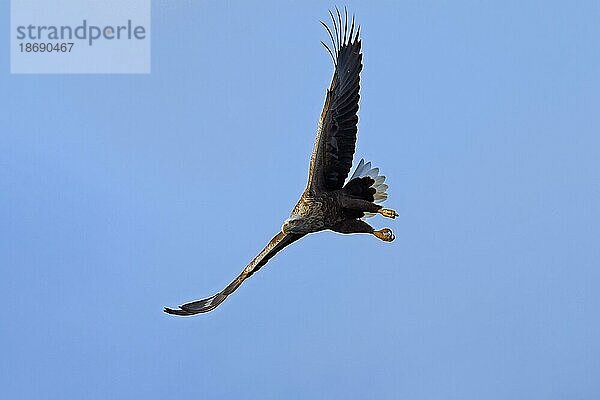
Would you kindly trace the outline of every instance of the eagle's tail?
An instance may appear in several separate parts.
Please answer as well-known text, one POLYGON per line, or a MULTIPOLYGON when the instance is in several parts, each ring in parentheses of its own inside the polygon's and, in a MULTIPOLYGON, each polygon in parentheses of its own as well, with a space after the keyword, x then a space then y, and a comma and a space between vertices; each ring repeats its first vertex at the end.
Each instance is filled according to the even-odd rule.
MULTIPOLYGON (((369 187, 362 190, 367 189, 368 194, 372 195, 372 199, 367 199, 376 203, 381 203, 386 200, 388 196, 387 192, 388 186, 385 182, 386 177, 380 174, 379 168, 372 167, 370 162, 365 163, 364 159, 361 159, 354 172, 346 184, 344 189, 347 190, 355 191, 359 189, 361 185, 360 184, 363 179, 355 179, 358 178, 365 178, 367 177, 372 178, 367 182, 371 183, 369 187)), ((365 213, 364 218, 373 217, 376 214, 370 213, 365 213)))

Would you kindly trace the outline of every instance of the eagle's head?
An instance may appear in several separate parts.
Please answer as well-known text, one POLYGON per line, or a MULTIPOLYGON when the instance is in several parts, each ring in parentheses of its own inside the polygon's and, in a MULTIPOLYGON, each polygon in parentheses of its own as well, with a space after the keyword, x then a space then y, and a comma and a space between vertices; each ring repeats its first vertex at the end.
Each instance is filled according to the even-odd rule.
POLYGON ((304 218, 297 215, 292 215, 291 217, 285 220, 281 228, 282 232, 287 234, 294 233, 303 234, 301 233, 306 233, 311 230, 308 226, 308 221, 304 218))

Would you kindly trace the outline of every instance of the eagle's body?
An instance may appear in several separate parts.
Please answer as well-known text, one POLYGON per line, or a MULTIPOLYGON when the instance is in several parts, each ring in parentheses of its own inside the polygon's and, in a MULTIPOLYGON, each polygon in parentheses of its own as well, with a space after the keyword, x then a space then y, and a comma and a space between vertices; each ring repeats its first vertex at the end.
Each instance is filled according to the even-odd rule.
POLYGON ((282 231, 289 233, 304 234, 313 233, 328 229, 336 231, 338 226, 347 221, 363 217, 364 212, 377 212, 382 206, 367 204, 368 200, 364 200, 355 197, 342 189, 329 192, 317 192, 305 191, 291 213, 290 217, 284 224, 282 231), (351 206, 358 203, 356 207, 351 206))
POLYGON ((389 228, 376 230, 363 220, 377 213, 389 218, 395 218, 397 213, 378 204, 386 199, 388 186, 384 183, 385 177, 379 174, 379 169, 361 159, 352 176, 347 179, 351 169, 357 134, 359 92, 362 63, 361 42, 359 38, 360 28, 354 31, 354 17, 349 28, 347 14, 343 19, 338 10, 336 18, 331 12, 333 31, 323 23, 331 39, 333 51, 323 43, 334 61, 335 69, 333 78, 327 93, 324 107, 319 122, 317 135, 310 163, 308 185, 289 217, 283 224, 281 230, 249 264, 236 279, 220 292, 208 298, 184 304, 177 309, 164 308, 167 313, 186 316, 210 311, 218 306, 250 276, 260 269, 279 251, 307 234, 329 229, 341 233, 367 233, 387 242, 394 241, 394 236, 389 228))

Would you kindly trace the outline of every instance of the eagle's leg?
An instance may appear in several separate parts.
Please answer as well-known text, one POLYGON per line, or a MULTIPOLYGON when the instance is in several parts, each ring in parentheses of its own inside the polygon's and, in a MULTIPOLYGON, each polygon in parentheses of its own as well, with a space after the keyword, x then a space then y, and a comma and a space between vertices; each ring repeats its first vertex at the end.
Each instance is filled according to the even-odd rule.
POLYGON ((399 215, 395 210, 386 208, 366 200, 354 198, 349 196, 345 196, 341 198, 341 204, 343 208, 365 212, 378 213, 385 217, 389 218, 394 219, 399 215))
POLYGON ((389 242, 393 241, 395 237, 392 232, 389 228, 385 228, 380 230, 375 230, 374 228, 364 221, 359 219, 352 219, 350 220, 346 220, 339 223, 330 229, 336 232, 345 234, 358 233, 367 233, 372 234, 381 240, 389 242))
POLYGON ((360 199, 348 196, 341 196, 340 202, 342 207, 351 210, 355 210, 364 212, 377 213, 382 209, 382 206, 378 205, 367 200, 360 199))
POLYGON ((359 219, 348 219, 350 220, 345 220, 333 226, 331 229, 336 232, 345 234, 358 233, 369 233, 371 234, 375 231, 374 228, 364 221, 359 219))

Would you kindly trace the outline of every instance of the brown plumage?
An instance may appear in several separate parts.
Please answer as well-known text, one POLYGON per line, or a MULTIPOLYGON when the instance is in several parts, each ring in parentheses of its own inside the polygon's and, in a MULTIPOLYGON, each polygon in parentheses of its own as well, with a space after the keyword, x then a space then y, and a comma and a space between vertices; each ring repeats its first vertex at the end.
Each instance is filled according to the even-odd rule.
POLYGON ((385 177, 379 174, 379 169, 361 159, 352 177, 346 181, 351 169, 357 135, 360 81, 362 66, 361 41, 359 37, 360 28, 355 29, 354 16, 349 22, 347 12, 342 16, 337 8, 335 14, 330 12, 334 30, 322 22, 331 40, 331 47, 322 42, 334 61, 334 75, 326 96, 325 104, 319 121, 317 135, 310 162, 308 185, 289 217, 284 223, 281 230, 249 264, 236 279, 220 292, 208 298, 183 304, 177 309, 165 308, 165 312, 176 315, 187 316, 210 311, 217 307, 249 277, 261 268, 280 250, 308 234, 328 229, 341 233, 368 233, 389 242, 395 239, 388 227, 377 231, 362 219, 378 213, 386 217, 395 218, 397 213, 378 204, 386 199, 388 186, 384 183, 385 177))

